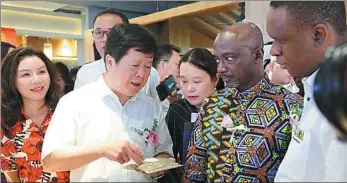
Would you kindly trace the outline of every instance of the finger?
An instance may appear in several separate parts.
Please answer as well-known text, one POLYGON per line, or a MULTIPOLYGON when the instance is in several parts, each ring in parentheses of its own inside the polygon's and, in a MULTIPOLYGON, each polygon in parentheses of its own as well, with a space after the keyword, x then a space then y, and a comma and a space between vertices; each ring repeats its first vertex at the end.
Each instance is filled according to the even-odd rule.
POLYGON ((177 95, 177 91, 175 90, 172 92, 171 92, 170 96, 176 96, 177 95))
POLYGON ((175 162, 176 161, 175 158, 168 158, 168 160, 175 162))
POLYGON ((162 177, 164 175, 165 171, 159 171, 161 172, 156 172, 151 174, 152 177, 156 179, 158 179, 162 177))
POLYGON ((116 158, 112 158, 112 160, 117 162, 121 164, 124 164, 125 163, 123 159, 124 158, 118 157, 114 157, 116 158))
POLYGON ((119 156, 123 159, 124 163, 131 161, 130 160, 130 158, 128 156, 126 152, 122 153, 121 152, 119 156))
POLYGON ((135 145, 131 144, 129 146, 128 152, 127 152, 129 157, 133 160, 138 164, 140 165, 143 164, 144 156, 142 153, 135 145))

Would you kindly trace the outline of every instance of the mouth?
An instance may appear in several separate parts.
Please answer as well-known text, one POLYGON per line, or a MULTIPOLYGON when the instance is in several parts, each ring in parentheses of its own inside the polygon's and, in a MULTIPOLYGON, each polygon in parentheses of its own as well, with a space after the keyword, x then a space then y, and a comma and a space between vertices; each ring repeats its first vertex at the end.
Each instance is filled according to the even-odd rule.
POLYGON ((34 93, 38 93, 44 90, 42 89, 45 87, 41 86, 40 87, 36 87, 31 89, 31 91, 36 92, 34 93))
POLYGON ((140 83, 132 82, 131 81, 131 85, 132 85, 137 88, 138 88, 142 85, 140 83))
POLYGON ((199 97, 197 96, 188 96, 188 99, 193 100, 195 100, 199 97))

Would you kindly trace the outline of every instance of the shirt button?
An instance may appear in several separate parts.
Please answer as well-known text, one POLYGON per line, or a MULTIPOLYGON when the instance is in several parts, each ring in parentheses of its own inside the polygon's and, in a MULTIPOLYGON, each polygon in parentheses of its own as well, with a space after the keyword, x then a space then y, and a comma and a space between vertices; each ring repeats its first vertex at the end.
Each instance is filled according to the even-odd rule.
POLYGON ((309 98, 308 96, 307 101, 310 101, 310 97, 309 98))

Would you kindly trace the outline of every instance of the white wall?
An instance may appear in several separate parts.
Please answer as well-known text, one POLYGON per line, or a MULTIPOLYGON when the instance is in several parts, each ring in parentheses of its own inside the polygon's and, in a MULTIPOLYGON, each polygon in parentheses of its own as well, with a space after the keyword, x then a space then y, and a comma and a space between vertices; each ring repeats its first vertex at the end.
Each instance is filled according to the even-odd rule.
POLYGON ((272 40, 267 33, 266 28, 266 15, 268 10, 270 6, 270 1, 246 1, 245 4, 245 16, 247 20, 255 23, 261 30, 263 34, 264 43, 266 43, 272 41, 272 40))

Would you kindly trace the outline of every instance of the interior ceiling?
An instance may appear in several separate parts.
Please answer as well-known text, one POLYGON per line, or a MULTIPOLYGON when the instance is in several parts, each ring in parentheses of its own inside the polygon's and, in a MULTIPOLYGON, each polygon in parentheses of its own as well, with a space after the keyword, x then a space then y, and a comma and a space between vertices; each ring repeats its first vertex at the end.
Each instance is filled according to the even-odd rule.
POLYGON ((46 1, 3 1, 2 0, 1 5, 13 7, 24 8, 32 9, 37 10, 49 11, 66 10, 65 14, 66 13, 69 13, 80 14, 84 15, 86 10, 86 7, 81 6, 71 5, 61 3, 46 1), (68 11, 70 10, 71 12, 68 11))
MULTIPOLYGON (((1 4, 2 5, 21 8, 25 8, 39 10, 60 12, 78 14, 85 15, 87 7, 91 7, 104 8, 112 7, 112 3, 116 1, 99 1, 101 2, 93 1, 71 1, 63 0, 58 2, 56 1, 49 0, 47 1, 2 1, 1 4)), ((159 11, 177 6, 183 5, 196 2, 197 1, 171 1, 168 3, 164 1, 148 1, 152 3, 156 2, 155 6, 158 6, 158 2, 160 4, 167 3, 165 7, 159 8, 159 11)), ((118 4, 136 4, 135 1, 124 2, 126 1, 117 1, 118 4)), ((133 11, 137 13, 137 10, 144 9, 139 5, 138 7, 130 6, 133 11)), ((129 9, 122 9, 122 6, 117 8, 117 9, 129 11, 129 9)))
MULTIPOLYGON (((231 7, 225 7, 220 9, 216 9, 208 12, 204 12, 200 14, 196 14, 191 17, 191 28, 203 35, 211 39, 214 39, 220 31, 236 22, 240 17, 243 11, 244 16, 244 1, 231 7)), ((96 4, 106 7, 112 2, 108 1, 100 2, 90 1, 60 1, 60 3, 48 1, 2 1, 1 5, 16 7, 48 11, 61 12, 67 13, 80 14, 85 15, 86 8, 96 6, 96 4)), ((179 1, 181 2, 172 1, 174 5, 178 3, 182 5, 192 3, 195 1, 179 1)))
POLYGON ((227 27, 235 23, 240 20, 244 19, 244 3, 238 3, 237 5, 230 7, 226 7, 221 9, 217 9, 209 12, 204 12, 200 14, 195 15, 192 17, 190 27, 201 34, 213 40, 215 39, 215 38, 218 34, 220 32, 227 27))

